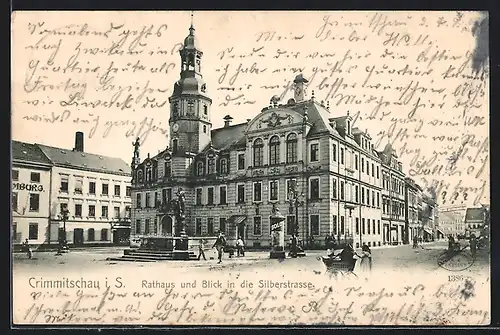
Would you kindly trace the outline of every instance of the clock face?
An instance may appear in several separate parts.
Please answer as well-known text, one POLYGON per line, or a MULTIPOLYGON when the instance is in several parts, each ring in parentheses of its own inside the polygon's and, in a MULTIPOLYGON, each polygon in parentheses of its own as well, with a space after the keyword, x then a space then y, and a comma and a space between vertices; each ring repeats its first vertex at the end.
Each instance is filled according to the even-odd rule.
POLYGON ((177 132, 179 130, 179 126, 176 122, 172 127, 173 132, 177 132))

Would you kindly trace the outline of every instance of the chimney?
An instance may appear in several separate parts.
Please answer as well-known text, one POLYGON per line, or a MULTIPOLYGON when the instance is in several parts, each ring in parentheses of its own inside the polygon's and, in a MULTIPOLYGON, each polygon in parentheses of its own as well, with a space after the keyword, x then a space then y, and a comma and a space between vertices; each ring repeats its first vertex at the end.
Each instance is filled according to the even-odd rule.
POLYGON ((75 133, 75 146, 73 150, 73 151, 80 152, 84 152, 84 133, 79 131, 75 133))
POLYGON ((226 115, 223 119, 224 119, 224 127, 229 127, 231 123, 231 122, 233 119, 230 115, 226 115))

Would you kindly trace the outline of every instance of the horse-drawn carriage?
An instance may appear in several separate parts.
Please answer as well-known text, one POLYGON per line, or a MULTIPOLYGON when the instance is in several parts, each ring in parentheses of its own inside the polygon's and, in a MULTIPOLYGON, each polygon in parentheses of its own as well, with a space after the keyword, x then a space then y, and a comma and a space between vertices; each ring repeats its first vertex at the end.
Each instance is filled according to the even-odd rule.
POLYGON ((337 278, 342 277, 358 277, 354 272, 355 264, 356 266, 357 259, 352 259, 352 261, 348 261, 342 260, 337 256, 321 256, 320 258, 326 268, 326 272, 331 278, 333 277, 337 278))

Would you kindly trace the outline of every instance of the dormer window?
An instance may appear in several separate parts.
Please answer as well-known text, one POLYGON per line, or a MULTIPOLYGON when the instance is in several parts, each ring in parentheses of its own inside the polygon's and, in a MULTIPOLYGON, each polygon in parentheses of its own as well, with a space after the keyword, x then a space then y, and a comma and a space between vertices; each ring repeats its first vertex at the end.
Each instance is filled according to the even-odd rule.
POLYGON ((225 158, 224 158, 220 160, 220 170, 221 174, 227 174, 228 172, 228 160, 225 158))
POLYGON ((215 174, 215 159, 216 158, 212 157, 208 159, 208 172, 209 176, 211 174, 215 174))
POLYGON ((165 177, 171 177, 172 172, 171 161, 172 160, 168 159, 165 162, 165 169, 164 173, 165 177))
POLYGON ((204 169, 203 162, 198 162, 197 165, 197 176, 202 176, 204 172, 204 169))
POLYGON ((351 125, 350 121, 347 121, 347 134, 351 135, 350 134, 350 129, 351 125))

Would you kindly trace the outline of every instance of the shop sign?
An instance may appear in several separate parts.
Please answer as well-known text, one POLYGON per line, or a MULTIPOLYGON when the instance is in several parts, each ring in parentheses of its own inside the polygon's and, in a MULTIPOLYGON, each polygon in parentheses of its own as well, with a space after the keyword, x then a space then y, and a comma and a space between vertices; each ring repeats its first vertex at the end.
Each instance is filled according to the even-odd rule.
POLYGON ((27 190, 25 191, 38 192, 43 192, 43 185, 39 184, 19 183, 15 182, 17 183, 13 183, 13 190, 22 191, 27 190))

